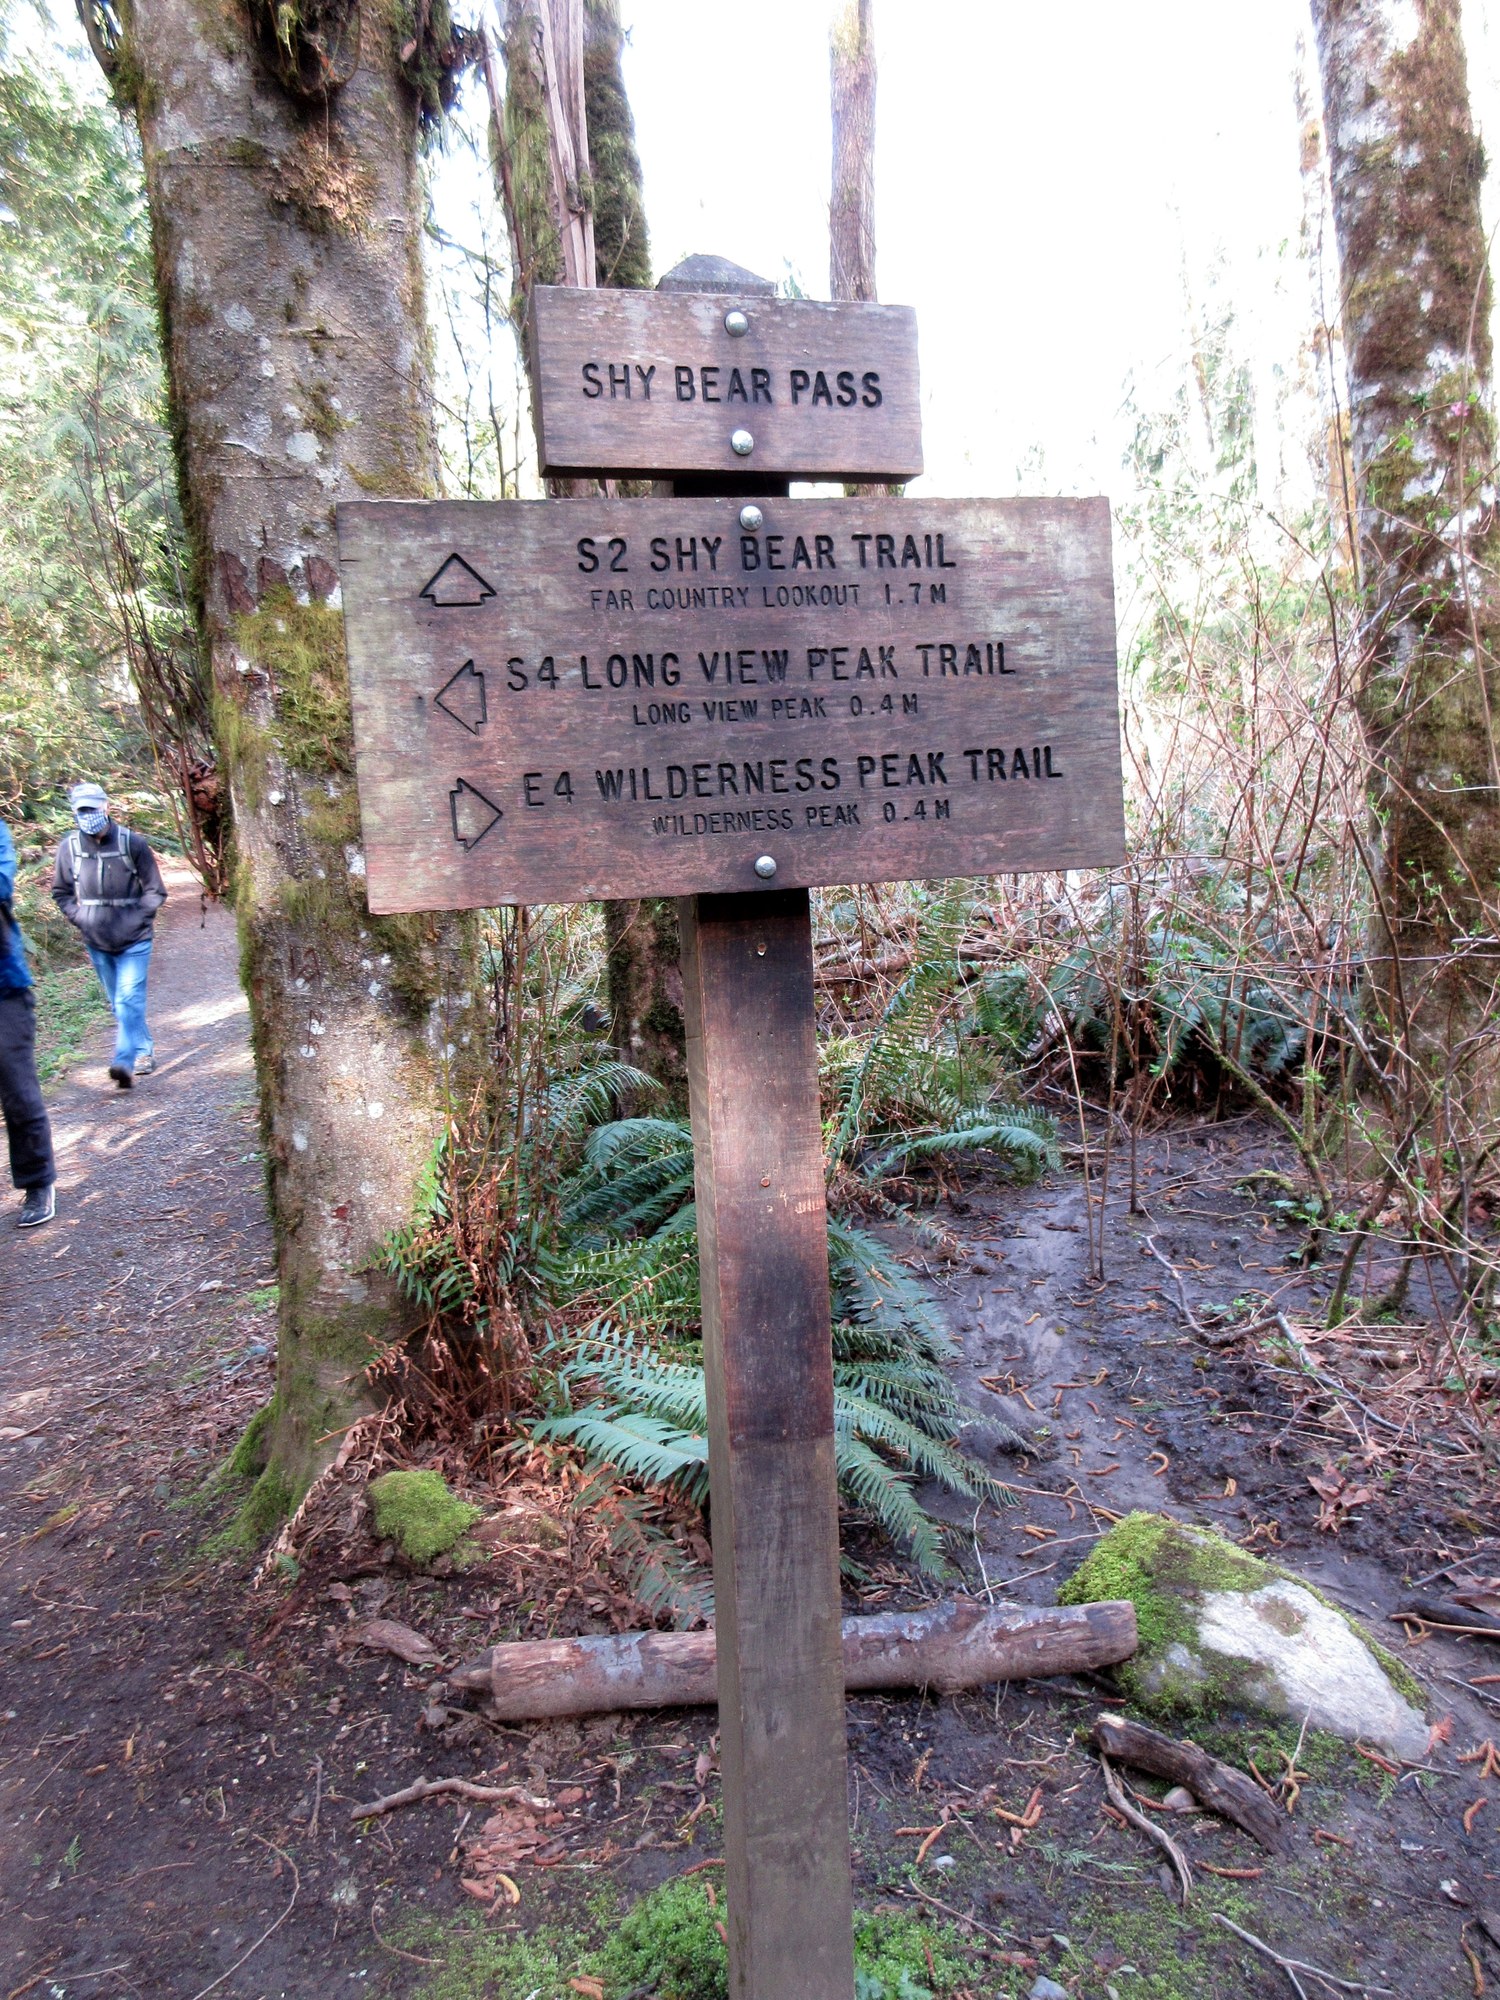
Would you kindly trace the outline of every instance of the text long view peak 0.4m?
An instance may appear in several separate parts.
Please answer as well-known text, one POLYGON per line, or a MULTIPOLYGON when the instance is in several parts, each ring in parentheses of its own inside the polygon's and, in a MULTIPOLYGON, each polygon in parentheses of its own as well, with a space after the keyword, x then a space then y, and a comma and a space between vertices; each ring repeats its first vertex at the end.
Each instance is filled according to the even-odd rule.
POLYGON ((840 501, 765 499, 748 518, 734 500, 343 504, 339 519, 370 903, 377 912, 737 890, 1110 864, 1123 853, 1109 512, 1104 500, 893 501, 877 497, 840 501))

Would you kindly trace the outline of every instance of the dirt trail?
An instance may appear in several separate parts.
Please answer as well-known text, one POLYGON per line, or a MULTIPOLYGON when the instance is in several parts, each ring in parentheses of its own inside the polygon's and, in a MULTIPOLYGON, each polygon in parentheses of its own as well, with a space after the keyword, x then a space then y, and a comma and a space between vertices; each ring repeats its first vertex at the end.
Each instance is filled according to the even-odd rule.
MULTIPOLYGON (((235 1496, 202 1490, 268 1386, 272 1268, 232 922, 176 875, 151 976, 160 1071, 127 1096, 106 1081, 106 1029, 52 1100, 62 1173, 55 1226, 0 1238, 0 2000, 203 2000, 420 1990, 462 1911, 492 1939, 514 1926, 568 1920, 606 1883, 628 1898, 714 1853, 718 1822, 711 1711, 498 1731, 449 1701, 433 1674, 357 1648, 357 1621, 374 1613, 415 1625, 450 1663, 503 1636, 588 1626, 604 1600, 555 1589, 568 1552, 538 1542, 509 1595, 490 1567, 442 1579, 401 1574, 359 1529, 306 1551, 298 1579, 251 1588, 252 1559, 208 1552, 235 1496), (559 1810, 514 1834, 520 1905, 477 1908, 459 1885, 477 1822, 462 1801, 423 1805, 356 1827, 352 1804, 438 1774, 552 1789, 559 1810)), ((1469 1681, 1499 1661, 1485 1641, 1441 1640, 1404 1650, 1386 1616, 1415 1580, 1457 1559, 1500 1571, 1488 1479, 1438 1441, 1408 1438, 1399 1453, 1355 1411, 1275 1371, 1275 1358, 1207 1350, 1183 1328, 1172 1278, 1142 1245, 1148 1233, 1181 1270, 1194 1310, 1255 1290, 1308 1306, 1321 1282, 1288 1261, 1299 1240, 1234 1186, 1275 1152, 1255 1121, 1159 1134, 1140 1155, 1147 1218, 1112 1196, 1104 1230, 1105 1280, 1091 1277, 1085 1187, 1070 1175, 1020 1190, 973 1177, 942 1214, 984 1269, 931 1272, 977 1413, 971 1445, 997 1416, 1035 1435, 1031 1459, 995 1458, 1023 1503, 979 1518, 948 1510, 973 1585, 1046 1603, 1111 1517, 1141 1505, 1212 1523, 1311 1576, 1401 1650, 1450 1722, 1423 1771, 1398 1778, 1352 1757, 1304 1782, 1291 1858, 1273 1863, 1218 1823, 1194 1817, 1181 1833, 1204 1875, 1192 1911, 1175 1911, 1140 1834, 1105 1819, 1098 1768, 1077 1738, 1102 1699, 1095 1684, 1027 1684, 941 1701, 920 1695, 850 1701, 851 1799, 860 1903, 956 1914, 968 1942, 991 1953, 973 1994, 1022 1995, 1040 1970, 1082 2000, 1235 2000, 1286 1991, 1285 1975, 1214 1925, 1215 1908, 1285 1951, 1421 1999, 1477 1992, 1500 1975, 1481 1917, 1500 1904, 1500 1766, 1458 1760, 1500 1726, 1469 1681), (1326 1533, 1309 1473, 1354 1466, 1373 1494, 1326 1533)), ((913 1600, 910 1581, 881 1551, 852 1609, 913 1600)), ((526 2000, 477 1979, 475 2000, 526 2000)))

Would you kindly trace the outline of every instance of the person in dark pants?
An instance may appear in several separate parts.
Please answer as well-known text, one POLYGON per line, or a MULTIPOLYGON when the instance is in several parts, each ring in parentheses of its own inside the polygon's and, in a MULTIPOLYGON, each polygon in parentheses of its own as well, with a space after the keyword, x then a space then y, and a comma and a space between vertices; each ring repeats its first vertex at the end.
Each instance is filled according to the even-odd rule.
POLYGON ((154 1070, 154 1048, 146 1019, 147 979, 155 916, 167 897, 158 865, 144 837, 118 825, 109 817, 104 789, 94 782, 74 785, 69 796, 76 824, 58 848, 52 894, 63 914, 81 932, 117 1022, 116 1047, 108 1073, 121 1089, 131 1088, 135 1077, 154 1070))
POLYGON ((3 1110, 12 1179, 24 1197, 17 1225, 26 1229, 52 1221, 55 1211, 55 1168, 49 1120, 42 1097, 35 1064, 35 1000, 24 941, 14 917, 12 900, 16 873, 16 849, 8 827, 0 821, 0 1106, 3 1110))

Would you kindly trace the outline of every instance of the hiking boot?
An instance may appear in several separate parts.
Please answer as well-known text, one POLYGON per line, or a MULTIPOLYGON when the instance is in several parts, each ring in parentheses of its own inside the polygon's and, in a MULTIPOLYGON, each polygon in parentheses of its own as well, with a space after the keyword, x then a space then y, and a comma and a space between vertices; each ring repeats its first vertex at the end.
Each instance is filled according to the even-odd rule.
POLYGON ((116 1061, 109 1066, 108 1075, 123 1091, 131 1088, 133 1083, 133 1075, 131 1069, 121 1062, 116 1061))
POLYGON ((30 1228, 46 1224, 55 1218, 55 1189, 51 1184, 44 1188, 26 1190, 18 1221, 18 1228, 30 1228))
POLYGON ((140 1053, 136 1057, 134 1063, 134 1075, 138 1077, 150 1075, 155 1071, 157 1066, 154 1051, 140 1053))

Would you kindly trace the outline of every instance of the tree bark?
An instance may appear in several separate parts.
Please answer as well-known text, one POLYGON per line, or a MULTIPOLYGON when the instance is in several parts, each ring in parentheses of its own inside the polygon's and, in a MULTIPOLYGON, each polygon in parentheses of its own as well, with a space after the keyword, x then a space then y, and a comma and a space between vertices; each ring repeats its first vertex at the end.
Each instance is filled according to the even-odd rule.
POLYGON ((874 153, 877 73, 873 33, 873 0, 845 0, 830 36, 832 139, 832 182, 830 206, 830 297, 834 300, 872 302, 876 300, 874 194, 874 153))
POLYGON ((306 47, 312 86, 300 94, 275 74, 251 16, 174 0, 133 0, 111 65, 117 94, 135 110, 143 149, 179 476, 192 543, 219 752, 234 808, 234 884, 280 1274, 280 1347, 267 1462, 244 1520, 259 1531, 295 1504, 369 1394, 364 1369, 411 1325, 392 1281, 372 1268, 381 1240, 411 1219, 417 1178, 444 1131, 449 1069, 482 1034, 471 923, 446 917, 373 917, 366 906, 334 524, 340 497, 431 496, 435 490, 416 151, 417 98, 400 70, 400 23, 367 10, 345 82, 317 88, 331 42, 306 47))
MULTIPOLYGON (((841 1627, 846 1692, 930 1686, 945 1692, 1004 1680, 1092 1670, 1129 1658, 1137 1644, 1135 1609, 1126 1601, 1056 1609, 990 1608, 969 1600, 952 1600, 918 1611, 844 1619, 841 1627)), ((490 1694, 500 1719, 515 1720, 673 1706, 712 1705, 716 1700, 716 1634, 711 1630, 692 1634, 651 1632, 503 1644, 447 1676, 454 1687, 490 1694)))
POLYGON ((1500 637, 1500 526, 1495 507, 1489 276, 1480 202, 1484 158, 1471 122, 1458 0, 1313 0, 1342 282, 1342 313, 1358 496, 1365 655, 1360 707, 1376 760, 1372 800, 1384 835, 1374 990, 1428 1078, 1481 1101, 1493 1087, 1494 1047, 1488 1027, 1495 977, 1496 886, 1500 873, 1500 750, 1496 645, 1500 637))
MULTIPOLYGON (((514 316, 524 329, 535 284, 595 282, 617 288, 646 288, 652 281, 638 150, 620 63, 624 40, 617 0, 510 0, 505 23, 506 89, 503 110, 492 84, 500 176, 516 270, 514 316), (580 43, 585 131, 556 134, 557 121, 571 122, 569 90, 554 85, 548 72, 566 30, 580 43), (580 222, 588 237, 587 251, 575 264, 591 274, 585 279, 570 274, 563 223, 573 199, 562 162, 581 155, 587 163, 587 198, 580 222)), ((621 1110, 681 1110, 686 1104, 686 1059, 676 911, 672 901, 648 898, 603 905, 607 986, 612 1041, 622 1057, 652 1077, 661 1088, 648 1105, 622 1104, 621 1110)), ((576 71, 578 47, 571 44, 558 65, 570 78, 576 71)), ((585 482, 552 481, 553 495, 570 496, 585 482)))

